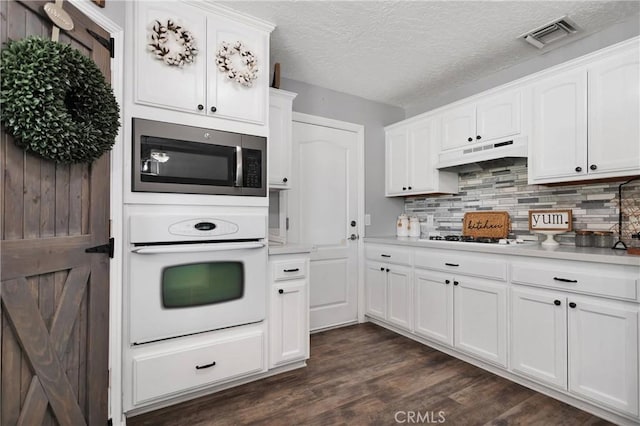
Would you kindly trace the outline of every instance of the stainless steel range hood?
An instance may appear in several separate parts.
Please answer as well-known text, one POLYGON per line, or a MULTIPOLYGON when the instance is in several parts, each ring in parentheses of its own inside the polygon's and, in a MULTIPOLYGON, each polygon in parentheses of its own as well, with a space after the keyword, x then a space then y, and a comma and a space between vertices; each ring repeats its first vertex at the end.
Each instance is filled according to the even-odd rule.
POLYGON ((467 147, 455 150, 451 150, 442 152, 439 157, 439 162, 435 167, 441 170, 446 171, 466 172, 477 171, 492 168, 511 166, 517 158, 527 158, 527 137, 517 137, 509 139, 481 144, 476 144, 472 147, 467 147))

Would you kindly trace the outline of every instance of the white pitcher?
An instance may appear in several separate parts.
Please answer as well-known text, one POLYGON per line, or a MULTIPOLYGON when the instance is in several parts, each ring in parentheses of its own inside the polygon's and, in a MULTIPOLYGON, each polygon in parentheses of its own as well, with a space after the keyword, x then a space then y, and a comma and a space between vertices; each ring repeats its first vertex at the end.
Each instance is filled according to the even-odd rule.
POLYGON ((411 216, 409 217, 408 230, 408 236, 411 237, 420 237, 420 225, 419 220, 417 216, 411 216))

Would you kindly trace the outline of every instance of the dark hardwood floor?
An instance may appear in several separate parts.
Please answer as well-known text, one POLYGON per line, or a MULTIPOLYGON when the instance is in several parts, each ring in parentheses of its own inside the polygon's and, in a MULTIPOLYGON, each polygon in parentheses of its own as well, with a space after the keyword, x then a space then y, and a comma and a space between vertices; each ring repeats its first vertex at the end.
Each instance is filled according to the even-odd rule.
POLYGON ((129 418, 127 424, 131 426, 152 425, 192 426, 207 425, 384 425, 438 422, 441 413, 447 425, 608 425, 606 421, 502 378, 380 327, 368 323, 314 334, 311 338, 311 357, 306 368, 289 372, 163 409, 129 418))

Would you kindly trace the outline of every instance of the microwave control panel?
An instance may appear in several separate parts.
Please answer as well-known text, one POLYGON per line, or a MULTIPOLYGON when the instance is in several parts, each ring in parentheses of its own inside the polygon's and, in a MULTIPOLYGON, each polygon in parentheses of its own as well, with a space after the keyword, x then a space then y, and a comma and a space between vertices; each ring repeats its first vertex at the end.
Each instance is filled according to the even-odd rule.
POLYGON ((258 150, 245 149, 243 157, 243 187, 250 188, 262 188, 262 168, 261 164, 262 160, 262 152, 258 150))

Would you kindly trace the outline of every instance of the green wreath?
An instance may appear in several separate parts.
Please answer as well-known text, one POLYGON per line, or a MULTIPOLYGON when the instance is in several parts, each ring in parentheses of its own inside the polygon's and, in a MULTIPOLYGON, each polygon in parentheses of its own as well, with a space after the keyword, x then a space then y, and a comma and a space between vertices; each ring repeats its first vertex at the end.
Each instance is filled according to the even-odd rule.
POLYGON ((106 81, 94 61, 68 45, 33 36, 16 41, 10 41, 2 50, 0 60, 1 87, 0 92, 0 119, 17 144, 24 149, 59 163, 72 163, 91 162, 113 147, 119 126, 119 107, 110 86, 106 81))

